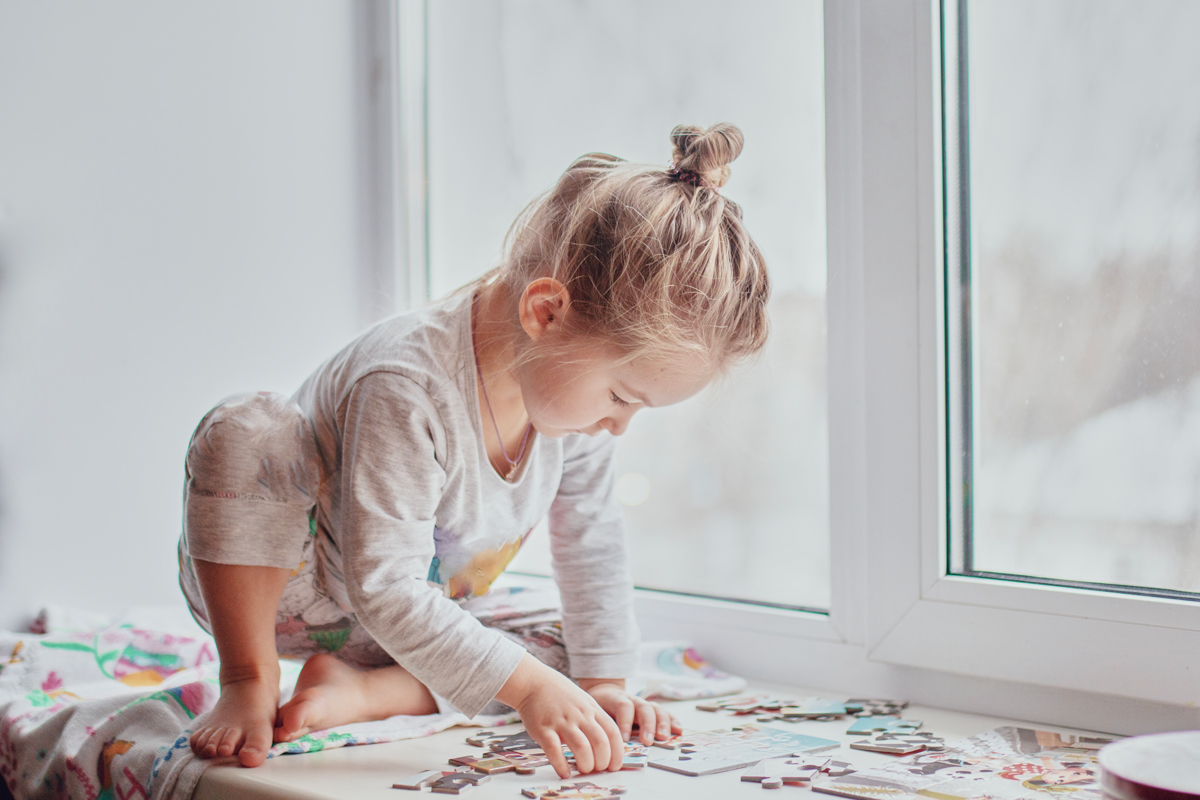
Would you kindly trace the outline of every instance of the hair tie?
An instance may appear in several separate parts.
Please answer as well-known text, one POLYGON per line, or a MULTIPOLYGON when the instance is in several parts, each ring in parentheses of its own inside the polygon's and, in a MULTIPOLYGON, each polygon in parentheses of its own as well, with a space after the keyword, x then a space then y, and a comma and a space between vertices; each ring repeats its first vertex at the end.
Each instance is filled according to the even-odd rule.
POLYGON ((674 162, 671 162, 668 167, 667 176, 671 181, 683 183, 699 188, 706 188, 716 192, 718 187, 716 187, 705 181, 702 175, 694 170, 677 168, 674 162))

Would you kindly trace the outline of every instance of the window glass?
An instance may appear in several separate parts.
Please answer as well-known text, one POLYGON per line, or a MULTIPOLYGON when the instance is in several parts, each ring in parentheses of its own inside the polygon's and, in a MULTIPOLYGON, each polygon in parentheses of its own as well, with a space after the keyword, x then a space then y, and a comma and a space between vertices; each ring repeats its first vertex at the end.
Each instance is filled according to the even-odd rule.
MULTIPOLYGON (((548 187, 575 157, 596 149, 663 166, 670 159, 669 132, 677 124, 738 123, 747 144, 724 191, 743 206, 749 228, 768 258, 774 284, 772 340, 764 357, 678 407, 640 411, 619 447, 621 500, 626 504, 635 577, 642 586, 814 608, 829 607, 828 460, 825 388, 825 248, 822 6, 819 0, 775 0, 737 5, 714 0, 545 2, 441 0, 429 5, 429 224, 432 291, 435 297, 460 286, 498 262, 505 230, 526 202, 548 187)), ((513 567, 537 572, 548 569, 545 532, 537 533, 513 567)))
POLYGON ((966 5, 968 31, 971 277, 974 354, 974 516, 969 569, 1055 579, 1200 593, 1200 186, 1200 55, 1194 32, 1200 29, 1200 4, 1181 0, 971 0, 966 5))

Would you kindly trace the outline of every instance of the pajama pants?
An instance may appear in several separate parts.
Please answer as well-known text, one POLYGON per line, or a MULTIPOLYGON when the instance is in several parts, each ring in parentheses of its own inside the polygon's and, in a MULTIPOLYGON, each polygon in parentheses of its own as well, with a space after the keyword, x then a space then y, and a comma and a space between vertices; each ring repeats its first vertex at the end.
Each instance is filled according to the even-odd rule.
MULTIPOLYGON (((211 625, 192 559, 228 564, 287 568, 291 573, 276 614, 276 647, 281 656, 303 658, 327 652, 358 668, 375 668, 396 663, 357 621, 354 612, 340 606, 330 595, 316 542, 318 531, 315 509, 323 472, 312 432, 299 407, 278 394, 262 393, 231 397, 206 414, 190 441, 186 462, 183 533, 179 543, 180 584, 195 620, 211 634, 211 625)), ((558 598, 555 592, 496 588, 485 596, 457 601, 463 610, 517 643, 546 664, 568 675, 568 657, 564 646, 558 598)))

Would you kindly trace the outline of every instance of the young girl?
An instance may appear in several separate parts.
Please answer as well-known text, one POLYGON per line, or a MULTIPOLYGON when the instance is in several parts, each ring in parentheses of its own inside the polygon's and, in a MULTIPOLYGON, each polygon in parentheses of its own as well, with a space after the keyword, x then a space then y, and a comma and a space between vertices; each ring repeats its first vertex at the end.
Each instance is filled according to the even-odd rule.
POLYGON ((458 294, 375 326, 316 371, 289 401, 268 393, 230 398, 207 414, 194 435, 187 456, 184 532, 180 544, 181 584, 196 619, 214 635, 220 655, 221 698, 190 737, 200 757, 237 755, 245 766, 261 765, 271 744, 340 724, 455 708, 472 717, 494 700, 515 708, 562 778, 570 775, 560 744, 572 749, 580 772, 619 768, 635 722, 645 743, 681 730, 665 709, 626 693, 624 682, 635 666, 637 638, 622 513, 614 495, 614 444, 639 408, 672 405, 697 393, 729 364, 760 349, 766 340, 769 285, 762 255, 743 227, 740 208, 718 192, 743 144, 739 128, 723 123, 710 129, 679 126, 671 134, 675 158, 669 169, 634 164, 600 153, 582 157, 513 224, 502 266, 458 294), (472 615, 472 598, 484 596, 538 521, 548 513, 555 578, 562 594, 561 623, 529 625, 472 615), (292 698, 280 708, 278 654, 307 657, 292 698))

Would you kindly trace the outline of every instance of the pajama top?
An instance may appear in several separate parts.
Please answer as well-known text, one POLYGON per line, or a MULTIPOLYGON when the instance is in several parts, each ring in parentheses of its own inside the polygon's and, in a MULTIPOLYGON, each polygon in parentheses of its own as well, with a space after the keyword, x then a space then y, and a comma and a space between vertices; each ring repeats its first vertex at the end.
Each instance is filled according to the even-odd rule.
POLYGON ((489 462, 482 433, 471 326, 472 293, 464 291, 430 306, 380 322, 319 368, 293 396, 311 425, 323 470, 315 511, 317 549, 325 583, 335 602, 351 613, 398 663, 464 713, 474 715, 500 690, 526 651, 459 608, 454 600, 483 595, 519 549, 537 522, 549 513, 553 572, 562 594, 564 635, 572 677, 623 678, 632 674, 636 661, 637 637, 622 511, 614 495, 614 437, 607 433, 552 439, 533 434, 519 472, 510 483, 499 476, 489 462))

